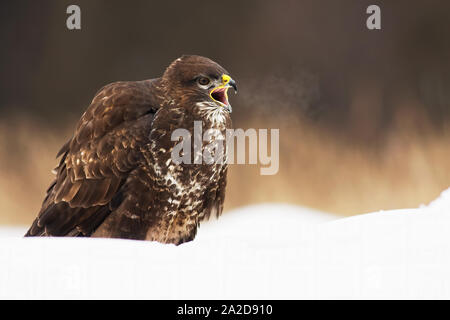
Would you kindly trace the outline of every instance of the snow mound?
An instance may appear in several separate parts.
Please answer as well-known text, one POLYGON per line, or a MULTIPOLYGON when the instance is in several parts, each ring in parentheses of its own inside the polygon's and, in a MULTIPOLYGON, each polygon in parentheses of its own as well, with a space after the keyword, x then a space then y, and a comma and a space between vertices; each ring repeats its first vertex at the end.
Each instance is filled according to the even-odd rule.
POLYGON ((4 229, 0 231, 0 298, 56 298, 193 299, 272 299, 333 298, 450 298, 450 191, 448 190, 429 205, 420 208, 379 212, 341 219, 332 215, 300 207, 282 204, 265 204, 241 208, 202 225, 196 239, 192 242, 177 246, 147 242, 113 239, 21 238, 26 229, 4 229))
POLYGON ((433 209, 438 209, 447 210, 447 213, 450 208, 450 188, 441 193, 440 197, 433 201, 429 204, 429 207, 433 209))

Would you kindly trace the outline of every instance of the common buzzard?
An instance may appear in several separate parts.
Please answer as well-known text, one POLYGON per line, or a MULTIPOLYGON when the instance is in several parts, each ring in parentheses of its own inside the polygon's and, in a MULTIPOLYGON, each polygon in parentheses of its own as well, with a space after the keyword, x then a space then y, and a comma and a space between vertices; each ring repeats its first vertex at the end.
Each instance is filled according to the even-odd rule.
MULTIPOLYGON (((171 139, 172 132, 178 128, 185 128, 193 135, 194 121, 200 121, 204 129, 213 128, 224 134, 227 128, 231 128, 231 109, 227 94, 229 88, 237 89, 236 84, 225 69, 208 58, 192 55, 179 58, 170 64, 161 78, 132 82, 116 82, 105 86, 98 92, 78 123, 73 137, 62 147, 57 156, 62 158, 55 170, 56 178, 47 191, 41 210, 25 236, 56 236, 105 237, 147 240, 178 244, 194 239, 199 223, 213 215, 219 216, 222 211, 225 194, 227 163, 199 164, 174 163, 170 154, 177 142, 171 139)), ((204 141, 201 148, 205 148, 209 141, 204 141)))

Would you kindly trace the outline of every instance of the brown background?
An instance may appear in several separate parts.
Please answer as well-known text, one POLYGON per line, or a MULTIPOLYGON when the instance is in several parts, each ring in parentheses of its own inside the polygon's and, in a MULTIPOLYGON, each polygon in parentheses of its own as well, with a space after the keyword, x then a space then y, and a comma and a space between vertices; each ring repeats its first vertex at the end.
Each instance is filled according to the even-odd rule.
POLYGON ((260 176, 258 166, 232 166, 227 194, 227 209, 247 204, 268 201, 290 202, 342 214, 352 214, 376 210, 416 206, 429 201, 450 185, 450 3, 446 1, 337 1, 333 0, 295 1, 56 1, 3 1, 0 12, 0 65, 0 223, 29 223, 38 210, 46 188, 51 180, 50 170, 56 163, 54 156, 63 142, 69 138, 76 122, 98 89, 106 83, 119 80, 138 80, 160 76, 170 62, 182 54, 198 54, 210 57, 228 69, 239 84, 240 94, 232 98, 235 128, 280 128, 280 172, 274 176, 260 176), (66 27, 66 6, 78 3, 82 13, 82 31, 69 31, 66 27), (372 31, 366 29, 366 7, 377 3, 382 9, 382 30, 372 31))

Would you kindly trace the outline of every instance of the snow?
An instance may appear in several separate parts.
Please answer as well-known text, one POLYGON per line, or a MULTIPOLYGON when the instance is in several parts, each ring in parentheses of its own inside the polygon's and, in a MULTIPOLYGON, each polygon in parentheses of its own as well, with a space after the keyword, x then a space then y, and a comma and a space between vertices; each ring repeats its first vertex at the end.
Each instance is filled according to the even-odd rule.
POLYGON ((139 241, 113 239, 53 238, 21 238, 27 228, 0 228, 0 298, 49 299, 83 298, 88 299, 310 299, 337 298, 379 299, 450 298, 450 189, 428 205, 420 208, 377 212, 339 219, 333 215, 287 204, 261 204, 238 209, 203 225, 195 241, 178 246, 139 241))

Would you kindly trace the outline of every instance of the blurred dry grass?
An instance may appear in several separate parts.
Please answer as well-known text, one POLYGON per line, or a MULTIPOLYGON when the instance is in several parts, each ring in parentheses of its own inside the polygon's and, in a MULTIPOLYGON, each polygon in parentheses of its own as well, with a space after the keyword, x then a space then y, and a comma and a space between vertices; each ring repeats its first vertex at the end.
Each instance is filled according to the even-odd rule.
MULTIPOLYGON (((226 203, 226 210, 247 204, 263 202, 285 202, 307 206, 331 212, 348 215, 384 209, 415 207, 431 200, 450 184, 450 131, 448 127, 438 133, 430 129, 419 131, 413 122, 408 125, 396 123, 387 133, 382 144, 376 147, 349 143, 307 121, 291 118, 286 120, 280 130, 280 170, 276 176, 260 176, 258 165, 233 165, 230 171, 226 203)), ((0 224, 29 224, 39 210, 45 191, 52 179, 50 171, 56 164, 55 155, 59 148, 71 134, 76 120, 68 121, 67 129, 60 130, 47 128, 42 125, 22 117, 14 117, 0 120, 0 224)), ((272 124, 254 119, 247 127, 266 128, 272 124)))
POLYGON ((298 204, 344 215, 349 215, 380 210, 414 207, 427 203, 435 198, 450 185, 450 131, 446 130, 444 134, 431 133, 420 135, 398 128, 391 131, 386 138, 386 143, 382 146, 374 148, 342 142, 334 136, 318 130, 310 124, 302 123, 301 125, 280 130, 280 170, 276 176, 259 176, 257 168, 248 169, 242 166, 234 166, 231 171, 228 193, 228 208, 250 203, 280 201, 298 204))

